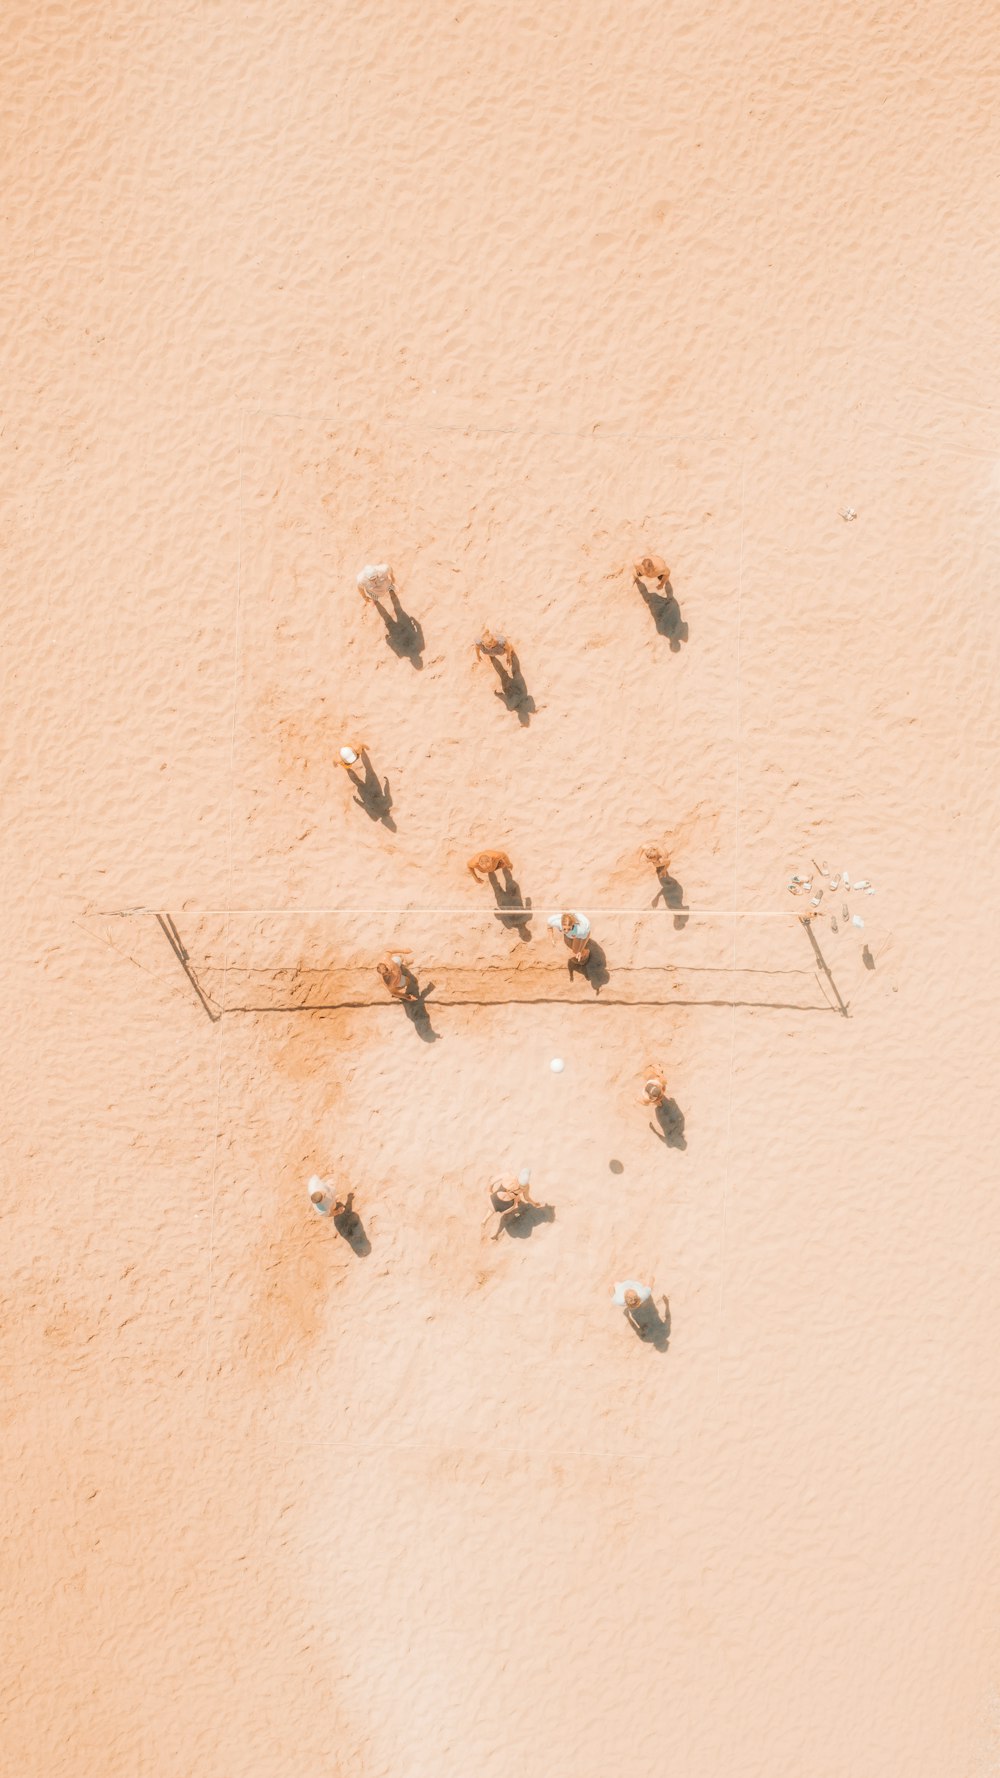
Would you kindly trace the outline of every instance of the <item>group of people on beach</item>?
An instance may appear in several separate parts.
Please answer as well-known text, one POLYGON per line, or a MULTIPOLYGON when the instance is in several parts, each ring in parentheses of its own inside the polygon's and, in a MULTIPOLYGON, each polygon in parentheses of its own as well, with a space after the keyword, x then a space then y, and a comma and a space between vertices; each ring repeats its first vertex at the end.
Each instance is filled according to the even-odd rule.
MULTIPOLYGON (((533 1212, 543 1214, 548 1207, 540 1204, 530 1195, 531 1170, 524 1168, 513 1182, 493 1181, 489 1187, 489 1209, 483 1223, 495 1219, 491 1237, 494 1241, 533 1212)), ((591 953, 591 922, 585 913, 567 910, 554 913, 546 920, 552 939, 562 939, 569 953, 569 968, 586 969, 591 953)), ((421 997, 412 966, 413 952, 403 948, 387 952, 376 966, 378 976, 392 998, 407 1003, 419 1002, 421 997)), ((310 1204, 318 1214, 332 1217, 339 1232, 349 1237, 357 1219, 352 1197, 340 1197, 327 1182, 315 1175, 308 1182, 310 1204)), ((628 1279, 615 1285, 613 1298, 640 1337, 650 1336, 656 1330, 649 1314, 652 1304, 651 1287, 628 1279)), ((357 576, 357 588, 364 601, 380 606, 382 597, 396 597, 395 575, 389 562, 365 566, 357 576)), ((516 668, 516 656, 511 640, 485 627, 473 645, 475 661, 486 658, 509 673, 516 668)), ((502 872, 510 879, 514 867, 507 853, 497 848, 480 850, 468 859, 466 867, 476 883, 494 879, 502 872)), ((662 1067, 652 1062, 644 1069, 639 1104, 655 1111, 668 1103, 666 1078, 662 1067)), ((669 583, 669 568, 659 556, 644 556, 633 562, 633 576, 637 584, 653 584, 661 592, 669 583)), ((367 770, 368 743, 354 738, 339 748, 339 763, 353 779, 358 768, 367 770)), ((663 882, 670 869, 669 855, 660 848, 646 845, 641 852, 663 882)))

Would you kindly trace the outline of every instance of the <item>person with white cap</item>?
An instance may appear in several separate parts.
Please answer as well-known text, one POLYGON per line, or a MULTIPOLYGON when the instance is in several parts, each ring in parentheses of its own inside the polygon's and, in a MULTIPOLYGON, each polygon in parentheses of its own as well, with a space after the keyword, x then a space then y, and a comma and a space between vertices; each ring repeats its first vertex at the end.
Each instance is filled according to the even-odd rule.
POLYGON ((353 773, 354 769, 364 764, 363 756, 367 752, 368 744, 362 740, 340 746, 338 762, 349 774, 353 773))
POLYGON ((356 583, 360 594, 367 603, 377 603, 380 596, 384 594, 390 594, 395 591, 393 570, 388 563, 364 566, 357 576, 356 583))
POLYGON ((575 965, 584 968, 590 956, 590 921, 585 915, 575 912, 565 912, 548 917, 547 924, 554 936, 561 934, 570 950, 570 969, 575 965))
POLYGON ((646 1338, 646 1330, 638 1313, 652 1298, 652 1289, 638 1281, 627 1280, 615 1283, 612 1303, 624 1309, 626 1318, 640 1337, 646 1338))
POLYGON ((525 1168, 520 1171, 516 1183, 507 1185, 495 1180, 490 1187, 490 1208, 484 1221, 497 1212, 500 1217, 491 1239, 498 1239, 508 1221, 516 1220, 526 1207, 540 1208, 530 1195, 528 1190, 531 1177, 530 1169, 525 1168))

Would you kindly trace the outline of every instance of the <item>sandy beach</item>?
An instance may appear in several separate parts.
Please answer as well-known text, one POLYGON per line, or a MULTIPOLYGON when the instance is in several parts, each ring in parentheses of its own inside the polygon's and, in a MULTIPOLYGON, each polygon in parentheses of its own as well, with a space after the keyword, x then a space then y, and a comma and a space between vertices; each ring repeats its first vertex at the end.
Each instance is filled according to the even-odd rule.
POLYGON ((7 98, 2 482, 5 696, 4 949, 10 1034, 3 1056, 4 1545, 1 1770, 18 1778, 595 1778, 635 1768, 655 1778, 990 1778, 1000 1772, 1000 1408, 994 1326, 998 1243, 997 940, 1000 401, 996 25, 991 8, 687 4, 486 9, 413 4, 29 8, 15 1, 0 35, 7 98), (490 1240, 489 1186, 526 1168, 542 1213, 490 1240), (588 914, 594 949, 583 973, 545 924, 563 908, 588 914), (611 1295, 622 1279, 651 1286, 658 1331, 640 1340, 611 1295), (308 1202, 312 1174, 355 1196, 353 1241, 308 1202), (374 966, 405 946, 424 1000, 394 1003, 374 966), (516 888, 505 901, 465 866, 483 848, 509 854, 516 888), (399 605, 365 606, 356 574, 391 562, 399 605), (472 653, 485 625, 514 642, 514 679, 472 653), (630 564, 651 551, 670 564, 669 593, 636 587, 630 564), (337 751, 364 740, 378 794, 359 793, 337 751), (671 1102, 660 1120, 637 1101, 655 1061, 671 1102), (665 895, 641 848, 670 854, 665 895))

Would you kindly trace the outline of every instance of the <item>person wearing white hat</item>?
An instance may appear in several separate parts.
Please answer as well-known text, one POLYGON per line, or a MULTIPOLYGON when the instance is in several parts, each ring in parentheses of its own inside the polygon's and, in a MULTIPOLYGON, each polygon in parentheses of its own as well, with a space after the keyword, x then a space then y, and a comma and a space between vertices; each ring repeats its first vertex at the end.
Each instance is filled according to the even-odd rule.
POLYGON ((391 594, 395 589, 393 570, 388 563, 364 566, 357 576, 356 583, 360 594, 366 602, 377 603, 379 596, 386 593, 391 594))
POLYGON ((340 746, 338 762, 342 767, 350 773, 358 766, 363 764, 363 756, 367 751, 368 744, 362 740, 340 746))

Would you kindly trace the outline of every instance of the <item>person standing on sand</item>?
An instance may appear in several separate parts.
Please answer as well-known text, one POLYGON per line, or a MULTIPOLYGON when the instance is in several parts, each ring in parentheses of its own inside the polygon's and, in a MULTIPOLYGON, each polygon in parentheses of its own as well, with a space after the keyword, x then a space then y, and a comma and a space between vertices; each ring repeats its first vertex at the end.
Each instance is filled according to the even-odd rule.
POLYGON ((333 1195, 320 1177, 313 1174, 308 1183, 308 1187, 310 1202, 317 1213, 324 1216, 336 1213, 344 1207, 333 1195))
POLYGON ((633 578, 635 582, 654 582, 661 593, 669 582, 670 570, 661 557, 648 555, 636 560, 633 564, 633 578))
POLYGON ((656 846, 646 846, 641 849, 641 855, 651 863, 658 877, 662 878, 669 875, 670 869, 670 857, 666 852, 656 846))
POLYGON ((412 956, 410 951, 388 954, 377 966, 377 972, 391 996, 397 999, 410 1002, 418 1000, 420 996, 409 986, 413 981, 413 976, 407 965, 412 956))
POLYGON ((646 1330, 638 1313, 652 1298, 652 1289, 637 1281, 625 1281, 615 1283, 613 1298, 613 1304, 624 1308, 626 1318, 641 1339, 646 1337, 646 1330))
POLYGON ((571 953, 570 966, 585 967, 590 955, 590 921, 585 915, 571 911, 549 917, 547 924, 554 936, 561 933, 571 953))
POLYGON ((499 1211, 499 1220, 491 1239, 497 1240, 507 1223, 517 1219, 526 1207, 540 1208, 529 1194, 530 1170, 526 1168, 521 1170, 517 1181, 509 1186, 495 1180, 490 1187, 490 1209, 485 1220, 499 1211))
POLYGON ((357 766, 365 764, 363 756, 368 752, 368 743, 361 741, 342 746, 339 750, 338 763, 352 775, 357 766))
POLYGON ((474 644, 475 660, 476 664, 484 655, 495 663, 499 660, 503 660, 509 672, 512 667, 514 652, 512 644, 505 637, 494 635, 488 628, 484 628, 480 637, 474 644))
POLYGON ((359 592, 366 603, 376 603, 383 594, 392 594, 395 590, 393 570, 388 563, 373 565, 366 565, 357 576, 356 582, 359 592))
POLYGON ((666 1083, 664 1073, 659 1064, 650 1063, 644 1071, 643 1092, 637 1103, 646 1108, 656 1108, 663 1104, 666 1097, 666 1083))
POLYGON ((494 875, 501 870, 509 874, 513 871, 510 858, 502 851, 482 851, 467 861, 467 868, 478 884, 483 878, 494 875))

